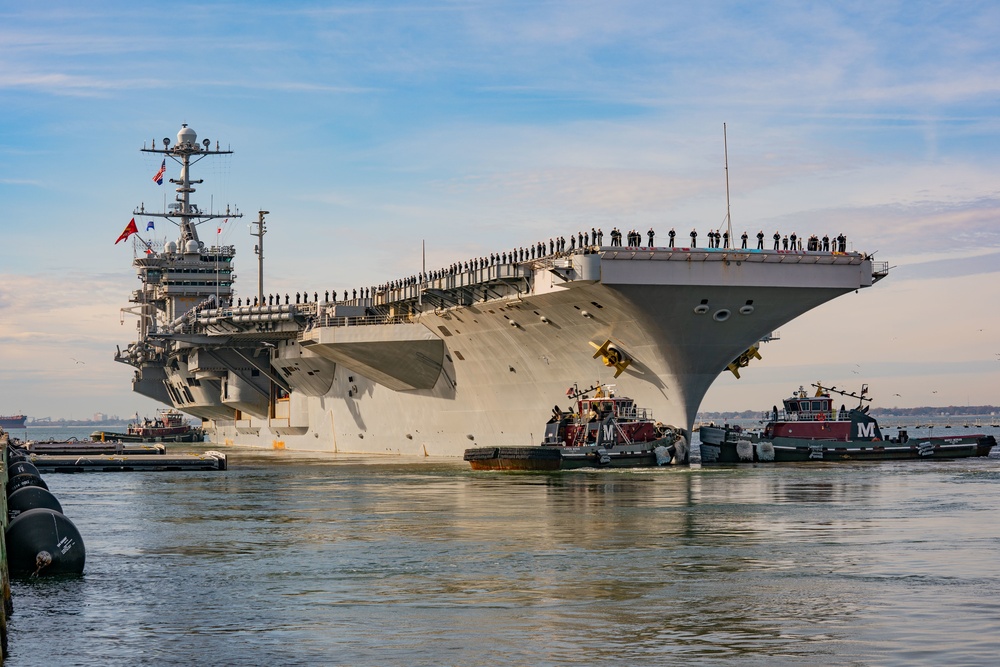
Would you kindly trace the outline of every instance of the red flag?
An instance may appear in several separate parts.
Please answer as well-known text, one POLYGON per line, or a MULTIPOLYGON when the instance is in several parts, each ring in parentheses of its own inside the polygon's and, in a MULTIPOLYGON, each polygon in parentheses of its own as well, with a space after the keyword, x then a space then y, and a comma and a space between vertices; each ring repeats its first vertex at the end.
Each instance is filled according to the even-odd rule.
POLYGON ((115 243, 116 245, 120 242, 127 239, 131 234, 137 234, 138 230, 134 218, 133 218, 116 241, 115 243))

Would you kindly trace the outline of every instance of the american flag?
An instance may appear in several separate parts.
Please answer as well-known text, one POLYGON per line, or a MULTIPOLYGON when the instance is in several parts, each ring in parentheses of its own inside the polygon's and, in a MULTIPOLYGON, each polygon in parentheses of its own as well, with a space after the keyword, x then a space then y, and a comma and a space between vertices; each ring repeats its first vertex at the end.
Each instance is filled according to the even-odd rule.
POLYGON ((159 185, 163 185, 163 177, 166 170, 165 162, 165 158, 164 158, 158 171, 151 179, 159 185))

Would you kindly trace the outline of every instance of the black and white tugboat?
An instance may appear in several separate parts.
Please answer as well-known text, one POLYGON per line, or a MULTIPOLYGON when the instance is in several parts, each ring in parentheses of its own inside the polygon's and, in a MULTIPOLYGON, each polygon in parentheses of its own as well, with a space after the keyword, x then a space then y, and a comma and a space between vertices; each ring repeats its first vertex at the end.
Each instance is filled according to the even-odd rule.
POLYGON ((776 406, 762 418, 763 430, 750 432, 736 427, 702 426, 700 430, 702 462, 735 463, 754 462, 855 461, 872 461, 918 459, 950 459, 988 456, 996 441, 995 436, 978 434, 949 436, 909 437, 907 430, 899 430, 895 437, 885 437, 875 418, 868 415, 870 400, 867 385, 863 385, 860 392, 848 392, 824 387, 819 383, 811 385, 817 389, 812 397, 801 385, 791 397, 784 399, 782 411, 776 406), (847 409, 843 404, 837 409, 832 394, 859 400, 857 407, 847 409))
POLYGON ((464 456, 474 470, 513 471, 543 471, 585 468, 623 468, 656 466, 686 462, 688 450, 686 441, 679 429, 656 422, 648 409, 638 407, 631 398, 616 396, 613 385, 597 384, 581 391, 575 384, 566 394, 575 401, 575 406, 565 413, 556 405, 546 426, 544 441, 538 446, 483 447, 467 449, 464 456))

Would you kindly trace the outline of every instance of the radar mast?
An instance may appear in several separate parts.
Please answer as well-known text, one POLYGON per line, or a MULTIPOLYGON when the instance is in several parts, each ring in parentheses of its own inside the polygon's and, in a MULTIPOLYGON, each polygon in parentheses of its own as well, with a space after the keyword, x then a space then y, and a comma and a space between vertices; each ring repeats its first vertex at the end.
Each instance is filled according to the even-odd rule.
POLYGON ((146 153, 161 154, 172 159, 181 165, 179 178, 170 178, 169 182, 176 185, 175 201, 168 206, 168 210, 160 213, 149 212, 145 211, 144 205, 134 211, 135 215, 165 218, 178 225, 180 230, 179 249, 183 252, 188 241, 195 241, 201 246, 197 231, 197 226, 208 220, 223 218, 242 218, 242 213, 231 211, 228 204, 224 213, 204 212, 195 204, 191 203, 190 195, 197 190, 192 186, 203 183, 203 179, 194 180, 190 179, 190 167, 205 157, 232 154, 232 150, 221 150, 217 141, 214 151, 211 147, 211 142, 207 137, 198 144, 196 132, 183 123, 176 142, 172 147, 169 137, 163 138, 161 149, 154 138, 152 148, 143 147, 140 151, 146 153))

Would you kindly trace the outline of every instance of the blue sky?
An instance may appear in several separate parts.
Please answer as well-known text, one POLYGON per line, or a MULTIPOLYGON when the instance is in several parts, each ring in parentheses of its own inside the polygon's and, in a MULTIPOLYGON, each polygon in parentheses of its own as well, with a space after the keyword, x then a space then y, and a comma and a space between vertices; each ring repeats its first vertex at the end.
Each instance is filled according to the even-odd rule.
POLYGON ((867 381, 882 405, 1000 403, 1000 280, 1000 187, 996 178, 1000 150, 1000 7, 995 3, 860 2, 856 3, 465 2, 16 3, 0 0, 0 249, 0 411, 84 418, 95 412, 151 413, 154 405, 129 391, 130 368, 112 361, 114 347, 134 338, 134 318, 118 316, 135 284, 130 248, 112 244, 140 202, 157 209, 168 189, 150 182, 159 161, 138 151, 154 138, 174 137, 182 122, 236 154, 200 172, 199 204, 237 205, 248 217, 228 224, 223 241, 237 245, 238 286, 254 291, 255 265, 247 223, 259 207, 269 210, 267 286, 275 291, 344 289, 407 275, 419 266, 422 239, 432 266, 594 226, 708 231, 725 217, 722 124, 727 123, 734 228, 847 234, 853 245, 899 267, 883 284, 815 310, 786 327, 741 381, 721 376, 702 406, 710 410, 766 407, 801 383, 867 381))

